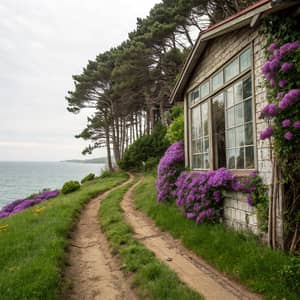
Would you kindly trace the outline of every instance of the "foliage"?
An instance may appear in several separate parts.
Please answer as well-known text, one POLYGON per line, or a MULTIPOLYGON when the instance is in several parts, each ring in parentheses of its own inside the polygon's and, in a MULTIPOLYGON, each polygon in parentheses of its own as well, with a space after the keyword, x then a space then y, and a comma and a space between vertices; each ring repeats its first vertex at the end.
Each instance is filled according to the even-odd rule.
POLYGON ((81 209, 90 199, 111 188, 118 185, 129 177, 125 174, 116 174, 112 177, 103 180, 90 182, 85 185, 78 191, 72 194, 66 195, 61 194, 50 201, 46 201, 11 217, 0 220, 0 247, 1 251, 0 260, 0 294, 2 300, 39 299, 48 300, 63 299, 60 295, 60 288, 62 285, 62 275, 65 264, 66 251, 69 241, 69 234, 81 209))
POLYGON ((176 142, 177 141, 183 141, 184 139, 184 116, 185 115, 181 114, 173 120, 173 121, 170 125, 167 130, 166 136, 169 141, 171 144, 176 142))
POLYGON ((80 183, 77 181, 67 181, 69 182, 65 182, 61 190, 62 194, 66 194, 71 193, 79 189, 80 189, 80 183))
POLYGON ((290 259, 289 263, 285 265, 284 266, 281 273, 283 282, 285 282, 287 286, 290 286, 293 291, 299 295, 300 295, 300 279, 299 281, 300 275, 300 255, 298 252, 298 255, 296 255, 290 259))
POLYGON ((123 159, 119 161, 119 165, 122 169, 126 170, 130 170, 134 169, 137 170, 141 169, 146 161, 150 158, 157 158, 161 157, 168 146, 168 142, 165 138, 166 131, 166 127, 159 123, 158 123, 150 135, 145 135, 136 140, 133 144, 132 143, 126 151, 125 151, 123 159))
POLYGON ((81 180, 81 184, 85 183, 85 182, 94 180, 95 178, 95 174, 91 173, 87 175, 81 180))
POLYGON ((154 170, 156 170, 159 163, 159 157, 149 157, 146 161, 143 168, 144 171, 147 172, 154 170))
POLYGON ((267 59, 262 68, 268 93, 269 104, 262 109, 261 115, 268 123, 268 128, 260 134, 261 139, 270 138, 274 147, 276 162, 280 168, 279 172, 281 179, 281 183, 284 187, 285 194, 283 199, 285 209, 284 213, 285 247, 290 249, 290 253, 294 253, 299 246, 300 239, 299 228, 300 223, 297 214, 300 208, 299 196, 300 192, 299 179, 300 181, 300 117, 300 34, 299 29, 300 23, 298 18, 289 17, 284 13, 266 18, 264 26, 263 33, 267 37, 266 52, 267 59))
POLYGON ((29 198, 24 199, 16 200, 6 205, 1 209, 0 214, 0 219, 6 217, 11 216, 20 212, 26 209, 35 205, 46 201, 57 196, 60 192, 58 190, 50 191, 47 190, 43 192, 38 194, 34 194, 29 198))
MULTIPOLYGON (((155 177, 151 176, 146 176, 142 183, 135 189, 134 196, 136 207, 144 212, 155 221, 156 225, 162 230, 171 233, 175 239, 179 239, 183 245, 205 260, 221 272, 226 274, 230 277, 245 285, 250 289, 255 292, 261 293, 265 299, 299 299, 299 293, 293 291, 294 282, 287 283, 282 277, 281 272, 285 265, 290 264, 292 258, 279 251, 274 251, 263 245, 258 241, 256 237, 237 232, 226 227, 222 224, 204 224, 197 226, 180 213, 176 205, 164 204, 157 205, 155 183, 155 177)), ((294 279, 299 282, 299 278, 294 279)))
POLYGON ((173 192, 175 189, 175 184, 176 180, 180 173, 184 168, 184 146, 183 142, 176 142, 169 147, 166 151, 164 155, 161 159, 158 166, 158 178, 156 183, 157 191, 157 198, 158 202, 166 201, 170 201, 173 197, 173 192))
POLYGON ((136 292, 141 299, 164 300, 171 300, 175 299, 190 300, 203 299, 195 292, 186 286, 178 279, 177 275, 164 264, 160 262, 155 258, 154 254, 145 247, 138 241, 134 237, 131 227, 125 222, 124 213, 120 207, 120 203, 125 193, 133 183, 112 192, 102 201, 99 214, 99 222, 111 245, 113 253, 118 255, 121 261, 123 270, 130 275, 136 292))

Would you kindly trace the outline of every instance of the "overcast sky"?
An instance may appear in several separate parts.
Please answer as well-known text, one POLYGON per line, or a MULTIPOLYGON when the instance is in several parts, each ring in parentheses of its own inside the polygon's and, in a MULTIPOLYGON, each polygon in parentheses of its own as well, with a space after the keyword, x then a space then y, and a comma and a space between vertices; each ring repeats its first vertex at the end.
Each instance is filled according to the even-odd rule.
MULTIPOLYGON (((64 98, 68 90, 73 89, 72 74, 79 74, 89 59, 94 59, 97 54, 118 45, 127 38, 127 34, 135 28, 137 17, 145 17, 154 4, 160 0, 29 0, 1 0, 0 7, 0 160, 17 160, 52 161, 76 158, 82 158, 81 151, 87 144, 83 141, 74 138, 84 127, 86 123, 86 114, 73 115, 66 110, 66 102, 64 98)), ((97 149, 92 157, 104 156, 106 152, 97 149)))

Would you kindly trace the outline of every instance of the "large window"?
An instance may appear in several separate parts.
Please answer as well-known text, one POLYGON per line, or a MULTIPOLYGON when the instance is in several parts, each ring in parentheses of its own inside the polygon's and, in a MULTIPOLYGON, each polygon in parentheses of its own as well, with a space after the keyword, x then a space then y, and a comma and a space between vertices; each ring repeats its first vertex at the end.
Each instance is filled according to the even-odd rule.
POLYGON ((193 169, 207 169, 225 167, 232 169, 252 169, 255 167, 254 158, 254 151, 252 99, 251 62, 251 48, 248 48, 221 69, 216 72, 207 80, 202 83, 189 94, 190 117, 191 131, 190 143, 191 165, 193 169))

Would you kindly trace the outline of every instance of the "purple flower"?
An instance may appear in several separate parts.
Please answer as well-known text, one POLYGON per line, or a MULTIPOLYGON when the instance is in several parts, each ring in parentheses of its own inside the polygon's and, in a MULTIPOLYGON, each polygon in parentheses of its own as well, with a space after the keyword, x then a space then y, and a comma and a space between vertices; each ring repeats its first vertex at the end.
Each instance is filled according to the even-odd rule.
POLYGON ((293 127, 297 129, 299 129, 300 127, 300 121, 296 121, 293 123, 293 127))
POLYGON ((282 80, 280 80, 278 84, 279 87, 281 88, 285 87, 288 83, 288 80, 284 79, 282 80))
POLYGON ((292 69, 294 65, 291 63, 286 62, 282 64, 281 67, 282 72, 285 73, 292 69))
POLYGON ((297 101, 300 96, 300 89, 292 89, 286 93, 283 97, 279 103, 279 108, 281 109, 285 109, 293 104, 297 101))
POLYGON ((276 85, 276 81, 273 79, 271 79, 270 82, 270 86, 273 87, 276 85))
POLYGON ((286 128, 291 126, 291 121, 288 119, 286 119, 281 122, 283 123, 281 123, 283 128, 286 128))
POLYGON ((267 138, 270 138, 273 134, 274 132, 272 128, 270 127, 267 128, 263 131, 260 133, 260 139, 263 140, 267 138))
POLYGON ((268 48, 269 53, 270 52, 272 52, 277 48, 277 44, 274 42, 270 44, 268 48))
POLYGON ((289 131, 284 134, 284 138, 289 141, 293 139, 293 134, 289 131))
POLYGON ((247 201, 250 206, 253 206, 253 198, 251 194, 250 193, 247 197, 247 201))
POLYGON ((269 104, 262 109, 260 116, 260 118, 262 118, 266 116, 272 117, 276 116, 278 112, 278 108, 276 104, 275 103, 271 103, 269 104))

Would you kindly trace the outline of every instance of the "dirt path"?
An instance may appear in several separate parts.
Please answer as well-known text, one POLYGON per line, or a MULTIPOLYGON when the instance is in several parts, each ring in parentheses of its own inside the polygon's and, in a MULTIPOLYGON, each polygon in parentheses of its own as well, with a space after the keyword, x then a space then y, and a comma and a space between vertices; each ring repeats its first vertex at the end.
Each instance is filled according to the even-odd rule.
POLYGON ((247 291, 245 288, 231 281, 223 275, 211 267, 205 262, 182 246, 180 242, 173 239, 169 234, 161 232, 155 225, 153 221, 142 213, 134 209, 132 193, 135 188, 140 182, 131 187, 125 195, 121 205, 125 212, 127 222, 134 228, 136 238, 140 240, 145 246, 155 253, 156 257, 167 264, 174 271, 175 271, 181 280, 183 282, 196 291, 203 295, 206 299, 210 300, 256 299, 261 299, 260 297, 247 291))
MULTIPOLYGON (((100 200, 106 197, 111 190, 90 201, 83 210, 77 225, 72 235, 69 251, 68 262, 68 266, 66 267, 64 276, 66 284, 64 291, 64 299, 88 300, 92 299, 111 300, 133 300, 137 299, 131 290, 128 281, 124 277, 115 259, 110 253, 108 243, 104 235, 101 231, 98 221, 98 213, 100 205, 100 200)), ((128 181, 122 184, 123 185, 129 182, 132 178, 128 181)))

